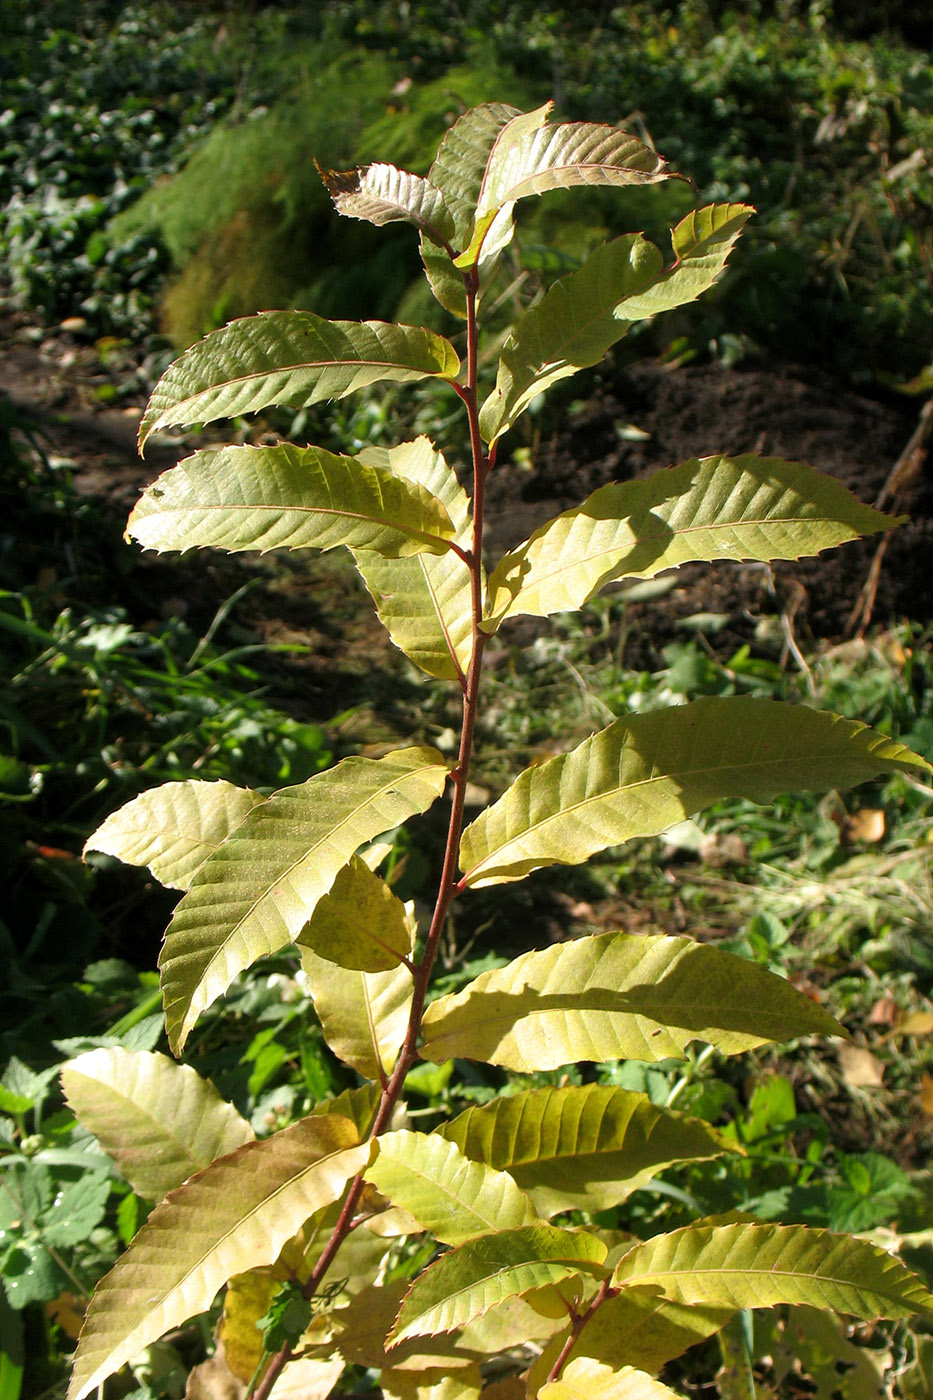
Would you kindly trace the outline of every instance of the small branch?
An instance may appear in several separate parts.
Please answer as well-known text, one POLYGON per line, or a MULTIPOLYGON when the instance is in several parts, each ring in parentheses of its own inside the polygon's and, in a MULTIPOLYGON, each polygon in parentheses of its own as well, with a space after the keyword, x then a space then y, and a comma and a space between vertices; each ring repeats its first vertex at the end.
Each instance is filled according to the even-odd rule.
POLYGON ((611 1274, 602 1283, 587 1307, 583 1312, 575 1315, 570 1332, 547 1378, 548 1382, 557 1380, 584 1327, 607 1298, 616 1296, 620 1290, 611 1286, 611 1274))

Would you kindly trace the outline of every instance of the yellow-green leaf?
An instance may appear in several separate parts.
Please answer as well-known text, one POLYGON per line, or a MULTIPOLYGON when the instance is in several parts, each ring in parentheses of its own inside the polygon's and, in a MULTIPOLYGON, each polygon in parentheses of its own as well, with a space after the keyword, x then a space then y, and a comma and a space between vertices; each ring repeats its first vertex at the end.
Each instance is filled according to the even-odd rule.
POLYGON ((115 1048, 96 1048, 65 1064, 61 1076, 64 1093, 77 1118, 97 1139, 137 1194, 156 1202, 196 1172, 253 1139, 252 1129, 229 1102, 224 1101, 210 1082, 201 1078, 192 1067, 178 1064, 163 1054, 115 1048))
POLYGON ((309 921, 296 941, 322 958, 343 968, 372 973, 392 970, 411 954, 414 938, 414 924, 402 903, 381 877, 372 872, 360 858, 354 857, 339 873, 329 893, 319 901, 309 921))
POLYGON ((497 1170, 478 1160, 468 1160, 455 1143, 441 1137, 403 1130, 385 1134, 379 1139, 378 1150, 365 1175, 394 1205, 408 1211, 421 1225, 445 1244, 455 1245, 482 1234, 531 1224, 538 1218, 530 1201, 507 1172, 497 1170))
POLYGON ((711 1158, 736 1148, 706 1123, 654 1105, 646 1095, 607 1085, 590 1084, 530 1089, 499 1098, 483 1106, 473 1106, 436 1131, 458 1146, 466 1157, 509 1174, 544 1217, 574 1208, 597 1212, 616 1205, 666 1167, 676 1162, 711 1158))
POLYGON ((253 808, 265 801, 261 795, 248 789, 239 788, 228 782, 191 779, 166 784, 141 794, 110 815, 85 844, 84 853, 92 850, 111 855, 127 863, 147 867, 160 883, 170 888, 186 889, 201 866, 242 822, 253 808))
POLYGON ((258 959, 298 938, 320 897, 327 893, 341 869, 362 844, 430 806, 443 790, 447 769, 439 752, 426 747, 396 751, 379 760, 354 756, 299 785, 283 789, 254 810, 203 865, 175 911, 160 958, 167 1030, 173 1050, 181 1048, 198 1015, 227 989, 234 977, 258 959))
POLYGON ((274 1262, 283 1246, 316 1210, 340 1197, 348 1180, 364 1168, 370 1153, 369 1144, 359 1144, 354 1124, 334 1114, 305 1119, 261 1142, 249 1143, 195 1175, 160 1204, 114 1267, 100 1282, 89 1307, 76 1355, 68 1400, 80 1400, 166 1331, 210 1307, 215 1296, 233 1275, 274 1262))
MULTIPOLYGON (((440 555, 419 554, 405 559, 388 559, 371 551, 353 551, 360 573, 377 606, 379 616, 397 647, 424 671, 441 679, 454 680, 467 671, 472 651, 472 594, 469 568, 452 550, 440 555)), ((470 501, 451 468, 427 438, 422 437, 389 450, 370 449, 361 455, 361 460, 392 471, 402 478, 419 484, 445 505, 456 532, 454 541, 465 550, 473 543, 470 501)))
POLYGON ((196 453, 159 477, 144 493, 129 518, 126 535, 145 547, 160 551, 210 546, 229 551, 347 547, 374 550, 389 557, 446 552, 454 531, 444 505, 420 485, 319 448, 284 444, 273 447, 234 446, 196 453))
POLYGON ((680 1055, 693 1039, 710 1043, 726 1054, 739 1053, 764 1043, 812 1033, 845 1034, 834 1018, 776 974, 725 951, 681 937, 608 932, 523 954, 505 967, 483 973, 459 993, 438 997, 424 1014, 422 1055, 435 1063, 454 1057, 480 1060, 522 1072, 556 1068, 569 1063, 623 1058, 656 1061, 680 1055))
POLYGON ((154 389, 139 428, 140 450, 153 431, 233 417, 275 406, 299 409, 326 398, 339 398, 379 381, 410 382, 434 376, 453 381, 459 370, 459 358, 447 339, 424 329, 381 322, 330 321, 305 311, 270 311, 237 320, 203 338, 172 363, 154 389))
POLYGON ((578 864, 596 852, 632 838, 653 835, 725 797, 742 797, 763 803, 783 792, 849 786, 884 772, 930 770, 930 765, 903 745, 851 720, 803 706, 744 696, 700 699, 685 705, 619 719, 568 753, 524 771, 500 800, 481 814, 463 833, 459 857, 465 885, 477 887, 518 879, 539 867, 555 863, 578 864))
POLYGON ((401 963, 390 971, 371 973, 347 969, 319 956, 307 947, 301 947, 302 966, 326 1041, 335 1054, 366 1078, 374 1080, 391 1073, 408 1026, 413 986, 411 972, 401 963))
POLYGON ((617 1370, 588 1357, 577 1357, 567 1364, 556 1381, 549 1381, 537 1391, 538 1400, 623 1400, 676 1400, 682 1400, 678 1393, 646 1373, 631 1366, 624 1366, 617 1370))
POLYGON ((799 1225, 737 1223, 719 1226, 692 1225, 635 1246, 620 1260, 613 1275, 613 1286, 646 1289, 680 1304, 722 1305, 734 1308, 768 1307, 783 1303, 800 1303, 852 1314, 870 1321, 878 1317, 906 1318, 922 1312, 933 1315, 933 1295, 899 1260, 863 1239, 799 1225))
POLYGON ((482 1389, 482 1378, 478 1362, 469 1362, 454 1369, 449 1365, 435 1360, 432 1366, 430 1358, 420 1358, 409 1367, 384 1367, 380 1377, 380 1387, 384 1400, 479 1400, 482 1389))
POLYGON ((626 333, 633 322, 696 299, 716 280, 752 209, 744 205, 713 205, 689 215, 673 232, 676 263, 665 271, 660 251, 640 234, 630 234, 613 240, 594 251, 578 270, 554 282, 542 300, 519 320, 502 350, 496 385, 481 409, 480 426, 485 440, 490 443, 507 430, 533 399, 554 383, 596 362, 626 333))
POLYGON ((859 502, 842 484, 804 464, 747 454, 736 458, 716 457, 693 459, 639 481, 607 484, 581 504, 549 521, 500 561, 489 580, 489 616, 483 628, 494 632, 505 618, 521 614, 541 615, 576 609, 608 584, 623 577, 651 578, 664 570, 691 561, 796 559, 902 523, 902 518, 891 517, 859 502))
POLYGON ((391 1344, 412 1337, 452 1331, 510 1297, 522 1295, 582 1272, 600 1274, 608 1249, 595 1235, 543 1225, 532 1225, 482 1236, 444 1253, 417 1278, 405 1298, 389 1340, 391 1344))
POLYGON ((434 243, 445 245, 454 234, 454 223, 440 190, 428 180, 385 163, 374 163, 348 171, 320 171, 323 181, 339 213, 381 226, 394 221, 408 222, 416 226, 434 243))

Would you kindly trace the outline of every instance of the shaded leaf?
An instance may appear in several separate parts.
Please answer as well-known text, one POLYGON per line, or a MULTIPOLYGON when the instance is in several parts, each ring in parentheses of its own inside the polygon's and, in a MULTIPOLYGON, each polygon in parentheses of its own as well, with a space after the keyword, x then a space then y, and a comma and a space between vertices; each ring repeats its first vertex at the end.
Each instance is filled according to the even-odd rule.
POLYGON ((407 1030, 413 986, 411 973, 405 965, 399 964, 392 971, 369 973, 346 969, 320 957, 309 948, 301 947, 302 966, 326 1041, 335 1054, 364 1077, 375 1080, 392 1071, 407 1030))
POLYGON ((431 1335, 456 1329, 509 1297, 518 1296, 581 1272, 599 1272, 607 1253, 606 1245, 594 1235, 543 1225, 533 1225, 482 1236, 440 1255, 415 1281, 404 1300, 396 1324, 389 1338, 390 1345, 413 1335, 431 1335))
POLYGON ((613 1286, 646 1288, 678 1303, 750 1308, 797 1302, 866 1318, 908 1318, 920 1312, 933 1314, 933 1294, 896 1258, 862 1239, 804 1226, 738 1223, 720 1226, 692 1225, 635 1246, 619 1262, 613 1275, 613 1286))
POLYGON ((536 395, 580 369, 597 363, 611 346, 624 336, 633 322, 695 299, 715 281, 752 210, 744 205, 714 205, 691 214, 674 229, 674 246, 678 261, 665 272, 661 252, 640 234, 630 234, 613 240, 592 252, 578 270, 556 281, 538 304, 529 309, 513 329, 502 352, 496 386, 481 409, 480 427, 486 441, 491 443, 511 426, 536 395))
POLYGON ((414 925, 402 903, 381 877, 372 872, 360 858, 355 857, 339 872, 329 893, 319 901, 310 920, 296 940, 303 947, 309 948, 320 957, 343 968, 369 972, 390 971, 411 954, 414 938, 414 925))
POLYGON ((131 864, 148 867, 155 878, 169 888, 186 889, 201 866, 242 822, 253 808, 266 800, 261 795, 248 789, 238 788, 227 781, 190 780, 167 783, 141 794, 110 815, 84 845, 84 854, 91 850, 103 852, 131 864))
MULTIPOLYGON (((387 559, 370 551, 353 551, 357 567, 377 606, 378 613, 394 644, 422 670, 441 679, 455 680, 468 670, 472 648, 472 595, 470 573, 466 564, 451 550, 442 555, 419 554, 405 559, 387 559)), ((472 544, 472 524, 469 499, 446 461, 425 436, 387 451, 370 449, 361 455, 361 460, 389 469, 403 478, 421 485, 444 504, 456 531, 455 542, 465 550, 472 544)))
POLYGON ((301 448, 284 443, 274 447, 235 446, 196 453, 159 477, 144 493, 129 518, 125 535, 156 551, 209 547, 231 551, 312 548, 325 550, 343 545, 374 550, 393 558, 422 552, 445 554, 454 532, 444 505, 419 485, 316 447, 301 448))
POLYGON ((540 1400, 619 1400, 624 1394, 625 1400, 681 1400, 676 1392, 644 1372, 627 1365, 617 1370, 588 1357, 578 1357, 569 1361, 556 1381, 547 1382, 537 1393, 540 1400))
POLYGON ((359 1144, 354 1124, 336 1115, 307 1118, 261 1142, 249 1143, 192 1177, 160 1204, 107 1276, 101 1280, 91 1302, 77 1351, 68 1400, 80 1400, 165 1331, 210 1307, 219 1289, 235 1274, 273 1262, 300 1225, 319 1208, 340 1197, 348 1180, 364 1167, 370 1154, 369 1144, 359 1144))
POLYGON ((176 909, 160 957, 167 1030, 172 1048, 179 1050, 199 1014, 227 989, 234 977, 257 960, 296 939, 319 901, 359 846, 418 812, 426 810, 443 791, 447 770, 440 753, 430 748, 409 748, 376 760, 354 756, 298 785, 283 789, 256 808, 202 867, 176 909))
POLYGON ((379 1140, 378 1150, 365 1175, 393 1204, 409 1212, 422 1226, 444 1243, 455 1245, 481 1234, 532 1224, 537 1218, 533 1205, 508 1174, 478 1160, 469 1160, 452 1140, 408 1131, 385 1133, 379 1140))
POLYGON ((479 1364, 474 1361, 452 1369, 449 1363, 436 1363, 432 1366, 427 1358, 419 1358, 409 1368, 387 1367, 381 1371, 380 1387, 385 1400, 474 1400, 478 1400, 482 1389, 482 1379, 479 1364))
POLYGON ((903 518, 893 518, 860 503, 841 483, 806 465, 749 454, 735 458, 717 456, 687 461, 642 480, 603 486, 579 505, 543 525, 526 541, 501 559, 489 581, 489 620, 483 627, 492 632, 506 617, 520 614, 543 615, 577 608, 612 581, 625 577, 650 578, 667 569, 691 561, 796 559, 899 524, 903 518))
POLYGON ((379 322, 329 321, 310 312, 270 311, 237 320, 206 336, 172 363, 154 388, 139 428, 140 451, 153 431, 228 418, 274 406, 299 409, 324 399, 339 398, 379 381, 411 382, 435 375, 452 381, 459 371, 459 358, 447 339, 424 329, 379 322))
POLYGON ((70 1106, 81 1124, 94 1135, 136 1193, 156 1202, 192 1175, 253 1139, 252 1127, 192 1067, 177 1064, 163 1054, 114 1048, 93 1049, 66 1064, 61 1072, 62 1086, 70 1106))
POLYGON ((454 223, 440 190, 428 180, 385 163, 374 163, 348 171, 319 171, 338 212, 380 226, 397 220, 414 224, 435 244, 447 244, 454 234, 454 223))
POLYGON ((223 1310, 218 1326, 218 1339, 223 1348, 227 1367, 239 1381, 249 1384, 264 1354, 263 1338, 257 1324, 267 1312, 281 1286, 281 1278, 276 1276, 285 1270, 253 1270, 230 1278, 224 1298, 223 1310))
POLYGON ((590 1084, 524 1090, 468 1109, 436 1132, 458 1146, 466 1157, 509 1174, 545 1217, 574 1208, 597 1212, 615 1205, 672 1163, 713 1157, 735 1148, 707 1124, 653 1104, 647 1096, 614 1086, 590 1084))
POLYGON ((830 1015, 773 972, 722 950, 681 937, 608 932, 523 954, 505 967, 482 974, 460 992, 440 997, 425 1010, 421 1054, 436 1063, 454 1057, 480 1060, 522 1072, 555 1068, 579 1061, 599 1061, 618 1058, 654 1061, 680 1056, 693 1039, 713 1044, 724 1054, 739 1053, 770 1040, 781 1041, 810 1033, 845 1034, 830 1015))
POLYGON ((524 771, 500 800, 481 814, 462 834, 460 857, 464 885, 477 887, 514 880, 539 867, 555 863, 578 864, 600 850, 632 838, 653 835, 725 797, 742 797, 762 803, 783 792, 849 786, 884 772, 931 768, 926 761, 900 744, 854 721, 803 706, 744 696, 699 699, 685 705, 619 719, 568 753, 524 771))

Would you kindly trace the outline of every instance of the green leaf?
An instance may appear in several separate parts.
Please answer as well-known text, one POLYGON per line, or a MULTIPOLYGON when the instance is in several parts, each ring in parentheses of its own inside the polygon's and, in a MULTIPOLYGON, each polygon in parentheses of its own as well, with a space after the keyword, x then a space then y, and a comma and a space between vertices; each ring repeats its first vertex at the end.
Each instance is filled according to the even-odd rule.
POLYGON ((680 1400, 679 1394, 646 1373, 628 1365, 616 1370, 589 1357, 576 1357, 562 1369, 559 1380, 548 1382, 537 1392, 538 1400, 620 1400, 621 1395, 627 1400, 680 1400))
POLYGON ((613 1277, 613 1286, 643 1288, 679 1303, 750 1308, 799 1303, 849 1313, 870 1321, 878 1317, 907 1318, 921 1312, 933 1314, 933 1296, 902 1263, 886 1252, 862 1239, 798 1225, 788 1226, 742 1223, 719 1226, 693 1225, 635 1246, 618 1262, 613 1277))
POLYGON ((443 1254, 415 1280, 401 1307, 396 1325, 389 1337, 390 1345, 411 1336, 453 1331, 508 1298, 527 1294, 535 1289, 584 1272, 599 1274, 607 1253, 606 1245, 594 1235, 543 1225, 532 1225, 481 1236, 443 1254))
POLYGON ((454 1246, 478 1235, 533 1224, 537 1218, 530 1200, 518 1187, 509 1174, 477 1160, 468 1160, 453 1141, 408 1130, 384 1134, 379 1140, 378 1152, 364 1175, 396 1206, 405 1210, 442 1242, 454 1246))
MULTIPOLYGON (((733 1315, 736 1309, 702 1304, 687 1306, 666 1301, 647 1291, 626 1290, 615 1297, 609 1296, 586 1321, 573 1347, 572 1357, 586 1357, 598 1360, 601 1364, 618 1369, 630 1365, 642 1371, 656 1373, 667 1363, 694 1345, 717 1333, 733 1315)), ((546 1376, 566 1338, 558 1336, 541 1358, 546 1376)))
POLYGON ((744 696, 699 699, 685 705, 619 719, 568 753, 524 771, 505 794, 464 831, 459 852, 464 886, 479 887, 518 879, 537 868, 555 863, 579 864, 598 851, 636 837, 651 836, 723 798, 736 796, 763 803, 783 792, 849 786, 879 774, 931 768, 927 762, 901 744, 849 719, 803 706, 744 696))
POLYGON ((439 752, 425 747, 396 751, 378 760, 353 756, 302 784, 280 790, 254 810, 203 865, 175 910, 160 958, 167 1031, 173 1050, 181 1048, 198 1015, 227 989, 234 977, 257 960, 297 939, 318 901, 330 888, 338 872, 362 844, 430 806, 443 790, 448 770, 439 752))
POLYGON ((715 281, 752 210, 746 205, 713 205, 692 214, 674 229, 674 246, 678 262, 665 272, 661 252, 640 234, 630 234, 613 240, 594 251, 578 270, 554 282, 540 303, 529 309, 511 332, 501 355, 496 386, 481 409, 480 426, 485 440, 491 443, 511 426, 532 400, 554 383, 598 362, 609 348, 626 334, 631 323, 695 299, 715 281))
POLYGON ((203 864, 244 820, 252 809, 266 800, 258 793, 226 782, 191 779, 166 784, 143 793, 110 815, 85 844, 84 854, 91 850, 103 852, 130 864, 148 867, 155 878, 169 888, 185 890, 203 864))
POLYGON ((62 1068, 62 1086, 70 1106, 83 1127, 93 1133, 134 1191, 148 1200, 157 1201, 216 1158, 228 1154, 253 1139, 253 1131, 232 1105, 223 1100, 211 1083, 201 1078, 191 1067, 179 1065, 163 1054, 101 1047, 77 1057, 62 1068))
POLYGON ((140 451, 153 431, 233 417, 278 405, 298 409, 324 399, 339 398, 380 381, 411 382, 435 375, 452 381, 459 371, 459 358, 448 340, 424 329, 379 322, 328 321, 309 312, 271 311, 237 320, 203 338, 172 363, 155 387, 139 428, 140 451))
POLYGON ((447 244, 454 235, 454 223, 440 190, 428 180, 384 163, 374 163, 348 171, 319 171, 337 210, 342 215, 367 221, 379 227, 396 220, 415 224, 434 244, 447 244))
POLYGON ((732 458, 718 456, 691 460, 642 480, 603 486, 581 504, 541 526, 529 539, 501 559, 489 580, 489 615, 483 630, 495 631, 505 618, 521 614, 543 616, 576 609, 608 584, 622 578, 652 578, 664 570, 691 561, 796 559, 903 522, 860 503, 842 484, 804 464, 749 455, 732 458))
POLYGON ((653 1175, 676 1162, 712 1158, 735 1148, 706 1123, 654 1105, 646 1095, 611 1086, 591 1084, 523 1090, 481 1106, 471 1107, 436 1132, 457 1145, 466 1157, 507 1173, 528 1195, 544 1217, 575 1208, 593 1212, 610 1208, 647 1183, 653 1175))
POLYGON ((520 199, 553 190, 585 185, 622 186, 653 183, 673 177, 662 158, 631 134, 605 124, 580 122, 544 125, 550 106, 514 118, 500 133, 488 159, 479 194, 470 241, 455 264, 464 268, 475 264, 495 215, 520 199))
POLYGON ((413 1362, 410 1368, 385 1367, 380 1374, 380 1389, 384 1400, 479 1400, 483 1389, 479 1362, 471 1361, 452 1370, 449 1362, 431 1362, 432 1358, 418 1358, 417 1364, 413 1362))
POLYGON ((356 856, 338 875, 329 893, 319 901, 310 920, 296 941, 322 958, 343 968, 373 973, 392 970, 411 954, 414 938, 414 925, 404 906, 382 878, 375 874, 356 856))
POLYGON ((444 554, 454 533, 446 508, 419 485, 316 447, 301 448, 285 444, 274 447, 235 446, 196 453, 159 477, 143 494, 129 518, 125 536, 159 552, 209 546, 230 551, 314 548, 325 550, 344 545, 395 557, 424 552, 444 554))
POLYGON ((500 1065, 522 1072, 550 1069, 579 1061, 600 1061, 619 1058, 657 1061, 680 1055, 691 1040, 705 1041, 726 1054, 739 1053, 771 1040, 780 1041, 811 1033, 846 1034, 834 1018, 776 974, 722 950, 681 937, 608 932, 523 954, 505 967, 482 974, 459 993, 439 997, 425 1010, 421 1055, 436 1063, 454 1056, 500 1065))
MULTIPOLYGON (((430 675, 452 681, 468 670, 472 649, 472 595, 469 568, 452 550, 440 555, 419 554, 405 559, 387 559, 370 551, 353 551, 357 567, 377 606, 378 614, 396 646, 411 660, 430 675)), ((469 499, 443 457, 426 437, 422 437, 387 451, 368 449, 360 459, 389 469, 403 479, 419 484, 444 504, 455 529, 455 542, 465 550, 472 545, 472 523, 469 499)))
POLYGON ((390 971, 371 973, 347 969, 319 956, 307 947, 301 947, 302 966, 325 1039, 333 1052, 365 1078, 375 1080, 391 1073, 408 1027, 413 986, 411 971, 401 963, 390 971))
POLYGON ((249 1143, 194 1176, 159 1205, 93 1295, 78 1347, 68 1400, 79 1400, 169 1329, 210 1307, 218 1291, 236 1274, 274 1262, 284 1245, 316 1210, 340 1198, 348 1180, 362 1170, 370 1156, 370 1144, 359 1144, 355 1126, 334 1114, 307 1118, 261 1142, 249 1143))

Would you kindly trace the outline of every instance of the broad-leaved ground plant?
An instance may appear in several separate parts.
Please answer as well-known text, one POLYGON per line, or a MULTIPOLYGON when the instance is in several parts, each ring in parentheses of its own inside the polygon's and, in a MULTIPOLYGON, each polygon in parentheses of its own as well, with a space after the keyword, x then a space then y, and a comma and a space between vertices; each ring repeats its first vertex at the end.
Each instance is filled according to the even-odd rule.
POLYGON ((431 1000, 432 971, 452 905, 473 893, 652 834, 731 795, 764 803, 788 789, 833 787, 930 765, 897 742, 833 714, 751 697, 710 698, 617 720, 571 750, 520 773, 505 793, 467 824, 465 803, 487 642, 516 617, 574 611, 616 579, 647 578, 688 561, 793 559, 896 524, 806 465, 752 455, 694 458, 642 480, 606 485, 484 568, 485 486, 503 436, 548 387, 596 361, 637 322, 693 300, 716 281, 752 209, 731 203, 697 208, 673 228, 669 251, 632 232, 605 243, 528 305, 502 341, 483 314, 498 259, 512 239, 517 201, 569 186, 639 187, 675 177, 656 153, 623 130, 494 104, 469 110, 446 133, 427 179, 381 164, 323 176, 338 213, 380 225, 399 219, 415 226, 433 296, 462 323, 462 355, 445 336, 415 326, 323 320, 310 312, 270 312, 226 325, 183 354, 158 383, 141 424, 140 445, 155 431, 283 406, 296 409, 382 382, 441 381, 461 400, 472 490, 426 437, 350 456, 288 443, 197 451, 148 487, 131 515, 127 533, 152 550, 349 548, 391 639, 419 669, 462 693, 462 724, 456 761, 425 745, 345 759, 329 770, 267 795, 220 781, 177 781, 144 793, 108 819, 88 845, 148 868, 163 885, 182 891, 159 960, 168 1039, 179 1054, 199 1016, 260 958, 294 944, 326 1040, 361 1083, 263 1141, 194 1069, 157 1054, 102 1047, 74 1059, 63 1072, 68 1100, 139 1194, 160 1203, 93 1297, 77 1352, 70 1400, 84 1398, 156 1338, 224 1298, 217 1331, 229 1369, 259 1397, 325 1396, 363 1367, 396 1399, 671 1397, 660 1368, 744 1309, 802 1302, 867 1319, 933 1310, 933 1295, 896 1259, 861 1238, 736 1216, 703 1220, 643 1241, 600 1220, 664 1168, 737 1150, 729 1137, 629 1090, 593 1081, 528 1088, 492 1099, 424 1132, 405 1113, 405 1080, 416 1063, 464 1059, 526 1073, 609 1059, 681 1058, 695 1040, 729 1056, 772 1041, 845 1031, 822 1007, 766 968, 687 937, 605 931, 537 949, 431 1000), (432 914, 422 927, 378 872, 386 833, 446 798, 450 812, 432 914), (500 348, 494 382, 482 384, 481 330, 500 348))

